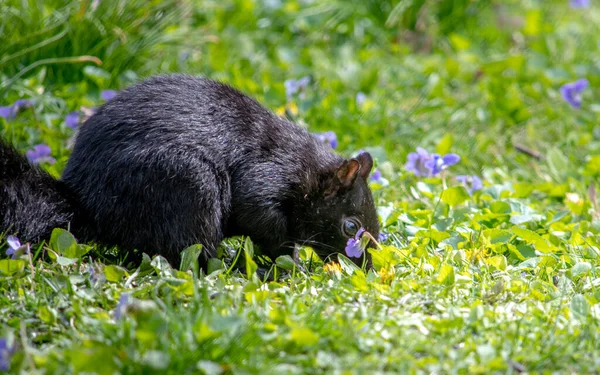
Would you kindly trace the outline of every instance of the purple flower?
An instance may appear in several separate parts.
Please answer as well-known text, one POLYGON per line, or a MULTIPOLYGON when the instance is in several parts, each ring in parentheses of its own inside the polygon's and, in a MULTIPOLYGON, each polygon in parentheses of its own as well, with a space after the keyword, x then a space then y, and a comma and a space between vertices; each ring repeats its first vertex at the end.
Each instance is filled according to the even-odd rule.
POLYGON ((481 179, 478 176, 474 175, 470 176, 466 175, 458 175, 457 177, 456 175, 456 180, 462 183, 467 189, 471 195, 476 191, 480 190, 483 188, 483 184, 481 179))
POLYGON ((377 169, 375 169, 372 174, 370 178, 371 181, 376 182, 381 182, 382 178, 382 176, 381 171, 380 171, 377 169))
POLYGON ((286 91, 286 95, 288 99, 291 99, 294 94, 295 94, 305 87, 310 83, 310 76, 306 76, 298 80, 289 79, 284 82, 284 84, 286 91))
POLYGON ((588 8, 590 5, 590 0, 571 0, 570 2, 570 6, 574 9, 579 9, 588 8))
POLYGON ((330 145, 330 147, 334 149, 337 148, 338 144, 337 138, 336 134, 332 131, 322 133, 318 134, 314 134, 314 135, 318 140, 322 142, 330 145))
POLYGON ((117 96, 117 91, 113 90, 105 90, 101 92, 101 98, 106 101, 112 100, 113 98, 117 96))
POLYGON ((415 152, 408 154, 408 160, 404 168, 418 176, 427 177, 437 175, 443 170, 459 162, 461 158, 455 154, 449 154, 442 156, 435 154, 430 154, 424 149, 418 146, 415 152))
POLYGON ((425 167, 430 170, 431 175, 435 175, 440 173, 443 170, 450 166, 454 165, 460 161, 460 157, 456 154, 449 154, 442 156, 437 155, 439 154, 433 154, 431 159, 425 163, 425 167))
POLYGON ((389 238, 389 234, 381 232, 379 235, 378 241, 381 242, 385 242, 389 238))
POLYGON ((358 106, 362 106, 367 99, 366 93, 360 92, 358 93, 357 93, 355 101, 358 106))
POLYGON ((9 106, 0 107, 0 117, 7 119, 5 120, 10 120, 14 119, 21 109, 30 107, 34 104, 31 100, 21 99, 16 101, 13 105, 9 106))
POLYGON ((22 246, 19 239, 15 236, 8 236, 7 238, 7 242, 9 246, 9 247, 6 251, 6 255, 11 256, 12 259, 15 259, 16 255, 16 251, 22 246))
POLYGON ((29 244, 22 245, 19 239, 15 236, 7 236, 7 242, 9 247, 6 251, 6 255, 11 256, 11 259, 16 259, 25 254, 29 253, 29 244))
POLYGON ((348 239, 347 244, 345 248, 345 251, 348 257, 361 258, 363 251, 361 248, 360 242, 362 234, 366 231, 361 227, 357 232, 354 237, 348 239))
POLYGON ((574 108, 580 108, 582 101, 582 93, 589 83, 587 79, 579 79, 577 81, 563 85, 560 89, 560 92, 564 100, 570 104, 574 108))
POLYGON ((48 162, 46 163, 52 164, 57 161, 50 155, 51 151, 50 147, 44 144, 39 144, 33 147, 35 148, 26 152, 26 156, 29 161, 34 164, 39 164, 43 162, 48 162))
POLYGON ((124 317, 125 314, 127 310, 127 308, 131 303, 131 297, 129 293, 122 293, 120 296, 119 300, 114 312, 114 316, 115 320, 119 320, 124 317))
POLYGON ((10 368, 11 358, 15 351, 17 346, 13 345, 9 346, 7 337, 0 337, 0 371, 7 372, 10 368))
POLYGON ((80 113, 79 111, 75 111, 70 113, 65 117, 65 122, 68 127, 72 129, 75 129, 79 124, 80 113))

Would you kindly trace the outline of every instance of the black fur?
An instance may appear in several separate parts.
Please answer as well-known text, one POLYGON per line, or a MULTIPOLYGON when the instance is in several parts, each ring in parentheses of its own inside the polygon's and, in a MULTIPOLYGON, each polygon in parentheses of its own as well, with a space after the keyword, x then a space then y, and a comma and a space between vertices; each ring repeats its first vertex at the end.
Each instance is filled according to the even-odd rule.
POLYGON ((81 128, 72 154, 60 182, 30 166, 10 148, 3 146, 1 161, 20 173, 3 173, 0 179, 8 188, 8 200, 3 196, 0 202, 11 214, 3 219, 3 228, 10 226, 26 240, 43 238, 51 226, 64 226, 71 220, 72 231, 83 240, 164 255, 173 265, 179 265, 179 251, 192 244, 202 243, 210 256, 224 236, 247 235, 270 257, 292 253, 293 243, 308 243, 322 256, 343 251, 347 238, 341 230, 344 217, 356 217, 376 237, 380 229, 367 180, 373 162, 368 154, 347 162, 297 125, 276 116, 252 99, 226 85, 206 79, 175 75, 156 77, 127 89, 101 107, 81 128))
POLYGON ((56 180, 44 171, 29 164, 25 157, 21 155, 13 148, 0 139, 0 232, 18 233, 23 239, 32 242, 38 242, 49 237, 53 229, 57 227, 66 228, 72 218, 73 206, 69 197, 72 196, 63 182, 56 180))

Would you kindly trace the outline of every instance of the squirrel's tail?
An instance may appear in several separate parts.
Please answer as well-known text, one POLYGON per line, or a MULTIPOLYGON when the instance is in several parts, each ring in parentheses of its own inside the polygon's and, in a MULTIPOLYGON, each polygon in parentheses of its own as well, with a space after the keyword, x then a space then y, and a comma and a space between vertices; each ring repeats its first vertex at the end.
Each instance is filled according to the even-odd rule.
POLYGON ((0 233, 17 235, 22 242, 37 242, 49 238, 52 230, 58 227, 67 228, 73 216, 74 207, 69 190, 61 181, 57 180, 41 169, 30 164, 27 159, 11 146, 0 138, 0 233))

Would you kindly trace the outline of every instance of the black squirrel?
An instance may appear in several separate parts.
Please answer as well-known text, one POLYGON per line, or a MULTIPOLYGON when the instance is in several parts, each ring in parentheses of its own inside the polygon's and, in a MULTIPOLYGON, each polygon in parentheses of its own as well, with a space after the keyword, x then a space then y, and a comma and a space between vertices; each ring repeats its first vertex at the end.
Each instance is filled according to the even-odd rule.
POLYGON ((157 76, 126 89, 98 109, 82 126, 61 180, 56 180, 37 167, 33 166, 10 146, 0 140, 0 231, 19 235, 22 241, 36 242, 48 238, 54 227, 69 228, 79 239, 128 250, 136 249, 151 254, 161 253, 172 265, 179 265, 181 249, 200 242, 204 248, 205 259, 215 255, 217 246, 224 237, 247 234, 270 258, 293 253, 294 243, 310 245, 322 259, 344 250, 346 243, 362 227, 376 239, 379 232, 378 218, 367 180, 374 162, 367 152, 350 159, 342 158, 304 129, 275 115, 256 101, 227 85, 207 79, 181 75, 157 76))

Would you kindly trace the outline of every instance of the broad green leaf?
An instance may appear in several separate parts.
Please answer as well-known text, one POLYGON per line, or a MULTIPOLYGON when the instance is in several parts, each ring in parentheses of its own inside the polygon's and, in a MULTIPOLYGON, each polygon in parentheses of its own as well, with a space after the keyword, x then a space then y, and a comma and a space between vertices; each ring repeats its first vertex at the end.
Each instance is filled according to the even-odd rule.
POLYGON ((180 271, 186 271, 192 269, 196 269, 197 265, 198 258, 202 252, 202 245, 198 244, 190 246, 182 251, 181 256, 180 271))
POLYGON ((342 254, 338 254, 338 260, 342 269, 346 274, 351 275, 356 271, 360 270, 360 268, 347 257, 346 256, 342 254))
POLYGON ((287 270, 292 270, 295 268, 296 264, 290 255, 284 255, 276 258, 276 265, 281 268, 287 270))
POLYGON ((55 323, 56 317, 56 311, 48 306, 44 304, 38 307, 38 311, 37 312, 39 319, 46 323, 47 324, 51 325, 55 323))
POLYGON ((485 262, 489 265, 490 265, 501 271, 506 270, 507 264, 506 256, 505 258, 504 255, 496 255, 496 256, 485 258, 485 262))
POLYGON ((580 320, 587 320, 588 315, 589 313, 590 307, 587 301, 584 296, 580 294, 575 294, 572 299, 570 304, 571 310, 574 317, 580 320))
POLYGON ((442 198, 441 196, 442 201, 452 207, 456 206, 471 198, 468 192, 464 186, 456 186, 447 189, 442 192, 442 198))
POLYGON ((530 230, 518 227, 513 227, 511 230, 514 234, 518 236, 522 239, 529 244, 533 245, 537 251, 544 253, 549 253, 555 250, 554 246, 552 246, 543 238, 538 234, 530 230))
POLYGON ((208 260, 207 272, 210 274, 218 270, 225 269, 224 265, 222 260, 217 258, 212 258, 208 260))
POLYGON ((448 286, 453 285, 455 281, 455 270, 453 266, 452 265, 444 264, 441 268, 439 273, 436 278, 437 282, 448 286))
POLYGON ((293 328, 290 334, 291 340, 300 346, 311 346, 315 344, 319 341, 319 335, 307 328, 293 328))
POLYGON ((439 142, 436 148, 436 152, 442 155, 449 153, 453 145, 454 139, 452 133, 448 132, 439 142))
POLYGON ((487 229, 482 232, 483 235, 489 239, 491 244, 503 243, 507 243, 508 242, 512 239, 513 235, 512 233, 506 230, 498 229, 495 228, 491 229, 487 229))
POLYGON ((570 270, 572 278, 573 277, 578 277, 583 275, 587 275, 591 270, 592 266, 589 262, 577 262, 570 270))
POLYGON ((20 259, 16 260, 10 259, 0 259, 0 274, 7 276, 12 276, 24 270, 26 263, 25 261, 20 259))
POLYGON ((107 281, 114 282, 118 282, 120 281, 128 274, 126 269, 116 265, 108 265, 104 267, 104 273, 107 281))
POLYGON ((548 152, 546 156, 550 171, 553 176, 557 182, 564 182, 571 168, 568 158, 557 148, 551 148, 548 152))
POLYGON ((61 228, 55 228, 52 232, 50 242, 50 247, 54 250, 60 255, 70 258, 77 258, 78 253, 77 248, 78 245, 73 235, 69 232, 61 228))
POLYGON ((84 75, 91 79, 99 87, 104 88, 111 77, 110 73, 101 68, 92 65, 88 65, 83 68, 84 75))

